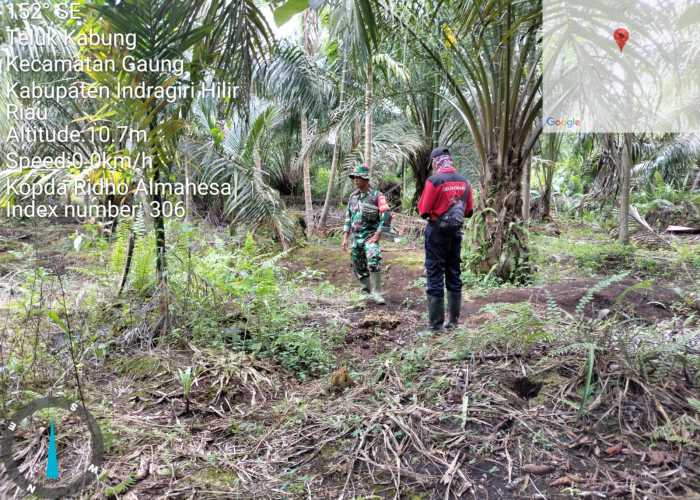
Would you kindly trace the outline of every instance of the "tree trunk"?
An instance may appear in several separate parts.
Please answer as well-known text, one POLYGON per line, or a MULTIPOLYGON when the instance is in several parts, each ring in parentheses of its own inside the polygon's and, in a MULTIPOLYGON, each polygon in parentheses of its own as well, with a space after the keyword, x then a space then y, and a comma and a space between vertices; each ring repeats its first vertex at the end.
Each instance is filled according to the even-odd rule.
POLYGON ((356 114, 354 118, 353 137, 351 150, 358 148, 361 141, 362 135, 362 126, 360 116, 359 114, 356 114))
POLYGON ((691 191, 694 191, 700 188, 700 166, 698 166, 698 171, 691 188, 691 191))
POLYGON ((631 179, 632 157, 632 134, 626 133, 623 136, 623 142, 621 150, 621 156, 619 164, 621 169, 620 174, 621 183, 620 190, 620 209, 619 232, 619 242, 624 245, 629 244, 629 219, 630 197, 631 179))
POLYGON ((547 221, 551 219, 551 196, 552 188, 551 181, 545 185, 545 188, 542 196, 541 221, 547 221))
POLYGON ((370 54, 370 59, 367 66, 367 79, 365 93, 365 132, 364 155, 365 162, 369 170, 370 176, 371 178, 373 171, 372 144, 373 135, 372 126, 373 128, 372 117, 373 83, 373 66, 370 54))
POLYGON ((135 234, 133 225, 134 221, 132 220, 128 242, 127 247, 126 257, 118 291, 117 296, 120 296, 124 289, 127 282, 131 267, 135 245, 135 234))
POLYGON ((340 150, 340 131, 339 129, 335 137, 336 142, 334 145, 331 166, 324 202, 317 228, 322 231, 325 227, 330 205, 330 202, 335 180, 340 150))
MULTIPOLYGON (((313 232, 313 209, 311 188, 310 167, 310 158, 308 154, 303 161, 303 184, 305 211, 305 221, 308 232, 313 232)), ((302 111, 301 120, 301 136, 302 148, 303 150, 310 139, 310 136, 308 120, 306 113, 302 111)))
MULTIPOLYGON (((185 223, 189 224, 191 222, 193 201, 192 198, 192 194, 190 189, 186 189, 185 198, 185 223)), ((191 180, 190 159, 186 154, 184 157, 184 162, 185 182, 187 186, 191 180)))
POLYGON ((531 178, 531 170, 532 156, 530 155, 525 163, 523 171, 522 192, 522 218, 525 223, 529 222, 530 218, 530 200, 531 178))
MULTIPOLYGON (((331 195, 332 193, 340 154, 341 142, 341 131, 339 126, 335 134, 335 139, 330 173, 324 203, 318 224, 318 229, 322 230, 325 226, 330 204, 331 195)), ((343 65, 341 74, 339 104, 339 109, 342 110, 344 105, 345 91, 345 84, 347 68, 347 55, 343 56, 343 65)))
POLYGON ((430 149, 440 146, 440 107, 441 100, 438 98, 440 87, 440 80, 438 75, 436 72, 434 86, 434 93, 431 97, 433 101, 432 120, 432 132, 431 136, 432 148, 430 149))
POLYGON ((253 176, 255 183, 259 185, 262 184, 263 178, 262 171, 263 173, 262 166, 262 159, 260 153, 260 148, 259 144, 256 144, 253 150, 253 159, 254 163, 253 176))
MULTIPOLYGON (((303 182, 305 213, 305 221, 308 233, 314 232, 313 204, 312 200, 310 166, 311 160, 308 154, 303 161, 303 182)), ((315 45, 317 33, 317 17, 314 9, 305 9, 303 19, 304 24, 303 27, 304 31, 303 36, 305 54, 312 60, 315 50, 315 45)), ((310 139, 310 134, 308 118, 306 110, 301 113, 301 128, 302 150, 305 149, 310 139)))
POLYGON ((491 153, 487 162, 484 175, 481 181, 481 191, 479 205, 482 210, 474 243, 478 248, 479 258, 471 263, 474 271, 480 273, 490 273, 504 281, 513 282, 524 281, 529 275, 529 261, 526 234, 518 217, 522 214, 522 186, 523 172, 526 163, 519 158, 508 155, 508 162, 500 162, 496 153, 491 153))
POLYGON ((411 155, 409 161, 413 175, 415 186, 415 190, 411 205, 412 207, 416 207, 424 188, 425 183, 432 173, 430 158, 431 149, 427 145, 420 149, 415 155, 411 155))
MULTIPOLYGON (((155 233, 156 253, 156 275, 159 298, 160 318, 155 333, 162 336, 166 336, 169 326, 169 308, 167 274, 167 256, 165 226, 165 220, 163 214, 163 197, 157 189, 152 198, 153 203, 156 208, 156 212, 153 219, 155 233)), ((155 178, 155 182, 161 182, 160 168, 156 173, 155 178)))

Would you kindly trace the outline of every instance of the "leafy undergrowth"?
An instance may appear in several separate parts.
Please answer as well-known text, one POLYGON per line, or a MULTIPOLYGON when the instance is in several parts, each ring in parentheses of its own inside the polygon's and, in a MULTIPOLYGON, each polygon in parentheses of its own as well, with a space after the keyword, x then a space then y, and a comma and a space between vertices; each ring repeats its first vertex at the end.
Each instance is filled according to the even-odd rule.
MULTIPOLYGON (((2 408, 6 412, 40 393, 74 394, 68 340, 63 329, 71 330, 80 355, 78 367, 89 408, 97 418, 106 441, 105 472, 89 494, 99 497, 294 498, 519 498, 570 496, 595 497, 684 497, 696 492, 700 461, 700 351, 696 300, 687 287, 678 295, 662 321, 639 316, 623 300, 638 291, 629 271, 590 282, 585 289, 575 280, 577 304, 561 308, 560 288, 542 287, 543 300, 530 300, 531 292, 522 293, 514 303, 490 303, 488 294, 459 330, 418 337, 424 311, 416 268, 404 269, 405 252, 387 252, 388 308, 370 306, 339 277, 349 274, 338 266, 339 253, 334 247, 324 262, 324 248, 314 249, 319 258, 285 274, 275 254, 261 255, 251 240, 229 241, 219 234, 186 234, 197 229, 171 227, 172 332, 165 339, 156 335, 157 301, 150 275, 137 272, 151 256, 137 251, 125 298, 115 299, 113 278, 104 269, 121 267, 124 238, 118 236, 109 253, 72 250, 86 268, 63 274, 60 281, 49 270, 28 272, 16 287, 3 334, 2 408), (330 370, 345 365, 352 380, 338 388, 331 385, 330 370), (621 300, 600 302, 601 293, 621 287, 621 300)), ((22 451, 34 452, 43 444, 27 440, 22 451)), ((8 496, 11 486, 0 481, 0 497, 8 496)))
MULTIPOLYGON (((700 370, 695 319, 653 325, 622 321, 614 315, 593 321, 566 313, 553 304, 539 311, 526 304, 504 305, 483 310, 488 319, 478 330, 468 328, 415 341, 414 346, 390 351, 354 375, 355 385, 339 393, 331 391, 326 378, 301 383, 274 365, 241 355, 196 350, 180 360, 172 353, 154 351, 163 362, 199 366, 192 389, 190 411, 185 413, 182 388, 169 370, 148 374, 148 383, 134 381, 121 411, 111 414, 119 456, 138 452, 148 457, 153 474, 133 490, 145 496, 197 491, 206 498, 288 496, 334 498, 393 497, 396 493, 414 498, 449 497, 503 498, 562 495, 612 497, 634 494, 651 498, 689 495, 695 488, 700 456, 700 416, 697 399, 700 370)), ((115 480, 137 471, 116 463, 111 473, 115 480)), ((114 380, 114 387, 124 387, 124 378, 114 380)))
POLYGON ((564 219, 544 226, 533 226, 532 231, 532 240, 535 266, 539 271, 537 278, 541 283, 556 282, 564 278, 575 276, 602 276, 626 270, 636 277, 643 279, 654 278, 662 280, 678 280, 686 282, 696 281, 694 277, 700 272, 700 246, 694 241, 687 241, 682 238, 669 238, 650 248, 634 243, 626 246, 615 242, 613 238, 596 225, 581 221, 564 219))

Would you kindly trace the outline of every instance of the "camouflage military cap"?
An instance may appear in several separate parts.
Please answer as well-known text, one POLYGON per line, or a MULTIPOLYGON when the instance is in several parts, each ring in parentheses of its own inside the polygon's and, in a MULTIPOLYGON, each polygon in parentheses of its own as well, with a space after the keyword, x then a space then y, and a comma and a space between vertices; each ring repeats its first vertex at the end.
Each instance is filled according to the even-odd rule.
POLYGON ((368 180, 370 179, 369 170, 367 166, 363 164, 364 165, 359 165, 355 167, 351 173, 350 172, 349 176, 351 179, 356 177, 368 180))

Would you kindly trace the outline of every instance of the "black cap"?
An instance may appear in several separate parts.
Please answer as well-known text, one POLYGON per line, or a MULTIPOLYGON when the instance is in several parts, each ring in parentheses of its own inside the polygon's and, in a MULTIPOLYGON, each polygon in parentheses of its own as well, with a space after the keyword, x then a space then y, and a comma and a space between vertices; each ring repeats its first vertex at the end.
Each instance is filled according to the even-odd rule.
POLYGON ((432 160, 438 157, 446 155, 450 155, 450 152, 448 148, 443 146, 441 146, 432 150, 430 159, 432 160))

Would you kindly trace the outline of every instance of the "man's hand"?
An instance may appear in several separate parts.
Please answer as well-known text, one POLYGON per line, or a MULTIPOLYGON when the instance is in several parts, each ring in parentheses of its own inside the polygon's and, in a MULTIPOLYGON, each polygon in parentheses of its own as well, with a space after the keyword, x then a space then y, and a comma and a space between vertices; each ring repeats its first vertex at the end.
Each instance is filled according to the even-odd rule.
POLYGON ((348 250, 349 240, 349 233, 344 233, 344 237, 342 243, 342 247, 344 251, 346 251, 348 250))
POLYGON ((381 234, 380 232, 377 232, 367 240, 367 243, 376 243, 380 240, 381 234))

